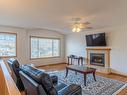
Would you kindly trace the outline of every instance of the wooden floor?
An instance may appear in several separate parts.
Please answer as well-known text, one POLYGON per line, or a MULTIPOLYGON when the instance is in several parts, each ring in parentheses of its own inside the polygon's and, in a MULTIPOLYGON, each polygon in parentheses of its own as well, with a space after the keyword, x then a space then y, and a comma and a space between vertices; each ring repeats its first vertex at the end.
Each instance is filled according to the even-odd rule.
MULTIPOLYGON (((62 64, 58 65, 50 65, 46 66, 38 67, 39 69, 43 69, 47 71, 54 71, 58 70, 56 71, 60 70, 64 70, 66 66, 66 64, 62 64)), ((96 73, 96 75, 98 75, 109 78, 117 80, 124 82, 127 82, 127 77, 125 76, 118 75, 114 74, 110 74, 106 75, 108 74, 96 73)), ((125 89, 121 91, 118 95, 127 95, 127 86, 125 89)), ((22 95, 24 95, 23 93, 22 95)))

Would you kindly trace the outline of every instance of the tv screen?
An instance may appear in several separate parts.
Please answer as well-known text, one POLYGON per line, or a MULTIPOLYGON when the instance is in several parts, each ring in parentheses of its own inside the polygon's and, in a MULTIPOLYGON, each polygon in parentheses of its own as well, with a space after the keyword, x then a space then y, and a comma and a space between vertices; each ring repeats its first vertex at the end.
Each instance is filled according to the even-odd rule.
POLYGON ((86 42, 87 46, 106 46, 105 33, 97 33, 99 34, 86 35, 86 42))

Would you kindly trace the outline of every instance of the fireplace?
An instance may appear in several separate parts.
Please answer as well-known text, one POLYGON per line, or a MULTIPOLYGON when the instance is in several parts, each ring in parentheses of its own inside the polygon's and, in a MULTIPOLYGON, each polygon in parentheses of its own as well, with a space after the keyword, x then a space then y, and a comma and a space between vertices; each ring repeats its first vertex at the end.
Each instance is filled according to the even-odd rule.
POLYGON ((105 65, 105 54, 103 53, 90 53, 90 63, 91 65, 102 66, 104 67, 105 65))
POLYGON ((110 64, 110 52, 111 48, 86 48, 87 52, 87 55, 86 66, 97 69, 98 72, 104 73, 108 74, 111 73, 110 64))

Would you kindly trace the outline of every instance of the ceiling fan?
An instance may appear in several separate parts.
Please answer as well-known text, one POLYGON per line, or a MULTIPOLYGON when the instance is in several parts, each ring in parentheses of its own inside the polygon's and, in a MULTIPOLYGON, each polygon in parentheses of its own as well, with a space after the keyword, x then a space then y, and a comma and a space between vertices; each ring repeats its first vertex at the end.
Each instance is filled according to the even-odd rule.
POLYGON ((88 25, 91 23, 87 22, 83 22, 82 19, 83 18, 72 18, 72 25, 71 25, 73 33, 74 32, 79 32, 84 29, 91 29, 93 28, 88 25))

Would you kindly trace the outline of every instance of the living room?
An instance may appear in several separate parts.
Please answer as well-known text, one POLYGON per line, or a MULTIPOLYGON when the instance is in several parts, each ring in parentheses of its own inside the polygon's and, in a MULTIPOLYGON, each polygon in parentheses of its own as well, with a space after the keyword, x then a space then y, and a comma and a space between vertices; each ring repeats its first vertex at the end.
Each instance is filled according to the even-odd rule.
MULTIPOLYGON (((66 1, 62 1, 54 0, 56 1, 42 0, 33 0, 29 1, 21 0, 23 1, 11 0, 4 1, 0 1, 0 13, 1 11, 0 20, 1 20, 0 25, 0 52, 1 50, 0 56, 1 60, 8 64, 7 61, 11 58, 17 59, 21 66, 30 65, 35 67, 40 70, 44 70, 49 73, 53 73, 57 76, 59 80, 66 84, 75 84, 80 86, 82 90, 82 94, 83 95, 126 95, 127 91, 126 83, 127 81, 127 64, 126 58, 127 54, 127 47, 126 43, 127 39, 126 34, 127 36, 127 23, 126 18, 127 14, 126 10, 127 0, 112 0, 108 1, 104 0, 97 0, 93 1, 89 0, 80 0, 76 1, 74 0, 66 1), (87 41, 86 36, 93 35, 97 35, 99 34, 104 34, 105 45, 89 46, 87 41), (90 65, 90 53, 104 53, 105 65, 107 62, 107 65, 101 66, 90 65), (93 68, 97 71, 91 73, 95 74, 95 80, 92 76, 87 75, 84 69, 86 67, 93 68), (83 58, 83 65, 78 63, 77 58, 83 58), (68 61, 68 57, 72 57, 72 65, 67 65, 71 60, 68 61), (94 87, 91 91, 87 89, 94 87), (70 67, 68 66, 76 66, 77 68, 70 67), (82 27, 78 27, 79 23, 82 27), (14 43, 10 43, 12 39, 14 43), (85 73, 87 76, 85 81, 85 73), (101 87, 97 87, 98 84, 101 87), (111 89, 106 89, 106 87, 109 88, 111 89), (7 49, 11 48, 12 50, 7 49), (8 47, 2 48, 6 46, 8 47), (71 56, 74 55, 75 57, 71 56), (82 72, 84 75, 83 77, 82 72)), ((50 95, 81 95, 81 94, 58 94, 60 93, 50 95)), ((9 72, 12 72, 9 66, 7 65, 9 72)), ((4 95, 2 91, 0 90, 0 95, 4 95)), ((4 87, 0 86, 1 89, 4 87)), ((10 93, 6 95, 11 95, 10 93)), ((14 95, 19 95, 18 93, 14 95)), ((33 95, 27 93, 29 95, 33 95)))

